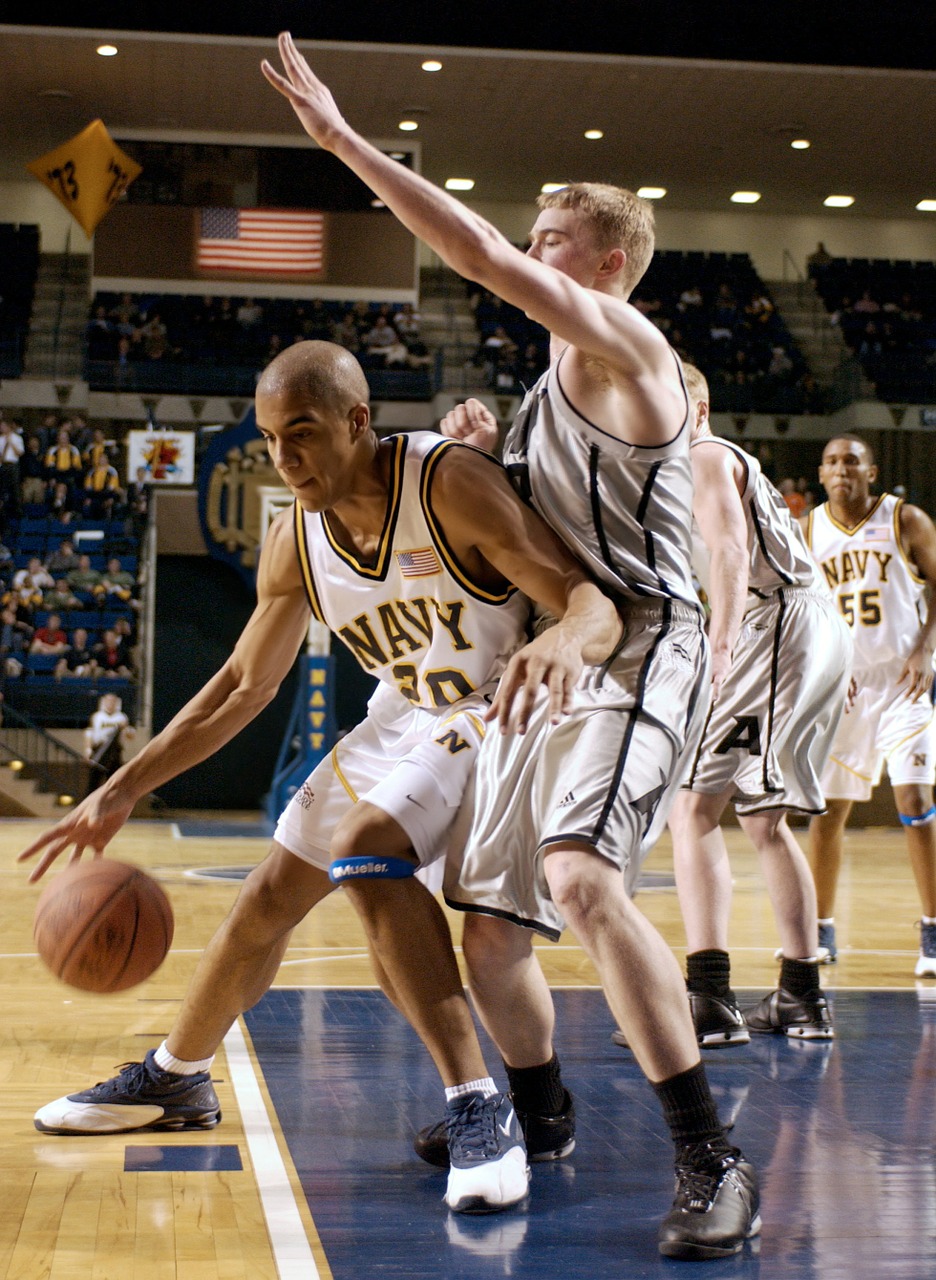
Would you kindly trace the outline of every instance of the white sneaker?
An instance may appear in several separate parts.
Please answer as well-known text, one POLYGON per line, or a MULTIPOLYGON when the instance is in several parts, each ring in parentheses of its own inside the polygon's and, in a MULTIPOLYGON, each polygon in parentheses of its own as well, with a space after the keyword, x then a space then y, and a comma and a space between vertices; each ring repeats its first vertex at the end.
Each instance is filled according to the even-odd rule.
POLYGON ((450 1158, 450 1165, 445 1202, 455 1213, 483 1213, 496 1212, 519 1203, 527 1196, 529 1185, 529 1170, 522 1132, 510 1098, 500 1093, 485 1097, 481 1093, 473 1092, 457 1098, 447 1104, 446 1113, 450 1158))
POLYGON ((936 977, 936 924, 920 923, 921 934, 920 954, 915 967, 915 977, 936 977))

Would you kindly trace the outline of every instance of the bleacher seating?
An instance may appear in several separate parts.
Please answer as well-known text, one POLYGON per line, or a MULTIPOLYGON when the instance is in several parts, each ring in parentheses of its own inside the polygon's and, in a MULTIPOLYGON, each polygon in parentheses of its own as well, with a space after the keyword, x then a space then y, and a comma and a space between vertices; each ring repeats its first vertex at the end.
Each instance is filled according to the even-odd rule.
POLYGON ((856 355, 880 399, 891 402, 936 404, 936 262, 856 258, 840 258, 810 269, 818 292, 847 344, 856 355))
POLYGON ((22 373, 26 338, 33 301, 38 270, 40 234, 38 225, 0 223, 0 378, 18 378, 22 373))

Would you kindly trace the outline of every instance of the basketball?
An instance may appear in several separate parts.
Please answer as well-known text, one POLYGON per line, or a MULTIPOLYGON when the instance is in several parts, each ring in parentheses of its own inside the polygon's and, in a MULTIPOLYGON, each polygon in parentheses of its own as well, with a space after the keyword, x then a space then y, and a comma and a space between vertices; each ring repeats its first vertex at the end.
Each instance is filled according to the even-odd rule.
POLYGON ((47 885, 38 900, 34 918, 34 939, 40 956, 53 974, 65 983, 80 990, 99 993, 123 991, 137 985, 154 973, 167 954, 175 928, 170 901, 160 885, 140 868, 113 859, 96 859, 71 864, 47 885))

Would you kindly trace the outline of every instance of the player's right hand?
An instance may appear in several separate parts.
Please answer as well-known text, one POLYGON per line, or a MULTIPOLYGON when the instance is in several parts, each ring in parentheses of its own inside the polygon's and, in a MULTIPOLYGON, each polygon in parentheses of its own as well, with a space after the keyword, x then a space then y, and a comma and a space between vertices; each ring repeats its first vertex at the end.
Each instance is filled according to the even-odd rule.
POLYGON ((106 846, 130 816, 134 803, 107 791, 106 785, 92 793, 58 823, 43 834, 17 856, 17 861, 22 862, 41 854, 40 860, 30 873, 29 883, 38 881, 54 861, 68 848, 72 849, 67 861, 72 862, 79 860, 86 849, 92 849, 94 857, 102 857, 106 846))
POLYGON ((497 420, 488 408, 477 398, 470 398, 464 402, 457 405, 442 418, 439 428, 441 434, 454 439, 462 441, 489 452, 494 452, 498 436, 497 420))

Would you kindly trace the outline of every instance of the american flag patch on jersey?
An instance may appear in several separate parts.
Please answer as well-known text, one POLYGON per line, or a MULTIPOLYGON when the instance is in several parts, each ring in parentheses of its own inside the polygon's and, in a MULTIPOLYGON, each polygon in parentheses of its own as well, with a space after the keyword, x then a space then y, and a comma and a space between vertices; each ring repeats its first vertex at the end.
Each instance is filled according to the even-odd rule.
POLYGON ((396 558, 403 577, 418 577, 431 576, 442 572, 442 568, 434 551, 430 546, 426 548, 396 552, 396 558))
POLYGON ((888 541, 892 536, 892 528, 888 525, 868 525, 864 532, 864 541, 888 541))

